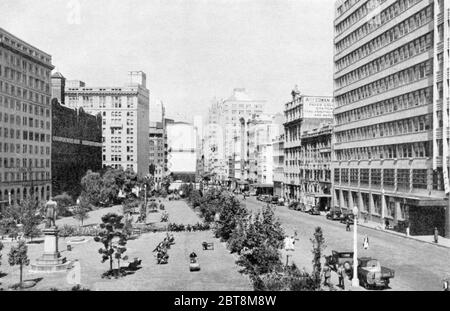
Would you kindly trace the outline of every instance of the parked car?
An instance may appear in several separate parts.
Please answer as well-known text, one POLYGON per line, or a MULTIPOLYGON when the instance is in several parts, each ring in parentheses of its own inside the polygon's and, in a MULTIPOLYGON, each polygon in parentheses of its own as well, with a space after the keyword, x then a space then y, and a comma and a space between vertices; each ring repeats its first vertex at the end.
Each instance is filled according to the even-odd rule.
POLYGON ((332 249, 332 254, 328 256, 325 257, 326 264, 328 264, 332 270, 337 271, 338 267, 342 265, 349 276, 351 272, 353 264, 353 252, 340 252, 333 250, 332 249))
POLYGON ((380 262, 376 259, 369 257, 358 258, 358 278, 361 283, 363 287, 367 288, 388 287, 391 278, 394 278, 395 274, 394 270, 381 266, 380 262))
POLYGON ((343 213, 340 218, 340 222, 344 224, 347 224, 347 220, 349 221, 350 225, 353 225, 354 223, 354 215, 351 213, 343 213))
POLYGON ((279 200, 279 197, 277 196, 272 196, 271 199, 271 203, 273 204, 277 204, 279 200))
POLYGON ((341 214, 343 214, 339 211, 331 211, 326 214, 326 218, 330 220, 336 221, 341 219, 341 214))
POLYGON ((307 212, 311 215, 320 215, 320 212, 318 208, 312 208, 307 212))

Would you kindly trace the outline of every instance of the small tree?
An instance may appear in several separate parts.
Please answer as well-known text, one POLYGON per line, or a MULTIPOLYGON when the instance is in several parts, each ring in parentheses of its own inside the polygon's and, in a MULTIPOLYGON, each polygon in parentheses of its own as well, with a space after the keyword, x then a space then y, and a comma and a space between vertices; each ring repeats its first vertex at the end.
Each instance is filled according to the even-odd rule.
POLYGON ((71 212, 66 208, 74 205, 74 203, 73 198, 68 194, 65 192, 63 193, 58 195, 53 198, 53 200, 57 202, 58 213, 56 214, 63 216, 71 216, 71 212))
POLYGON ((91 209, 91 205, 88 198, 84 195, 82 194, 79 199, 78 203, 75 207, 73 213, 73 217, 79 221, 82 227, 85 220, 90 217, 88 213, 91 209))
POLYGON ((100 225, 101 230, 94 240, 103 244, 103 248, 101 248, 97 251, 102 255, 102 264, 109 259, 110 265, 109 271, 106 274, 107 277, 113 273, 113 262, 114 258, 117 259, 119 264, 123 254, 126 250, 125 246, 126 244, 126 234, 123 232, 124 224, 122 221, 123 216, 120 216, 114 213, 108 213, 102 217, 102 222, 100 225))
POLYGON ((39 235, 40 231, 38 227, 42 220, 40 213, 41 208, 38 202, 34 200, 30 197, 23 200, 16 209, 22 213, 16 220, 16 222, 23 225, 23 233, 26 238, 32 238, 39 235))
POLYGON ((2 260, 1 262, 2 256, 1 252, 4 246, 2 242, 0 240, 0 266, 1 264, 2 260))
POLYGON ((18 246, 12 246, 8 255, 8 261, 11 266, 19 265, 20 269, 20 281, 19 285, 21 286, 23 282, 23 266, 28 266, 30 262, 27 255, 27 246, 24 240, 20 240, 17 245, 18 246))
POLYGON ((316 227, 313 237, 312 236, 311 241, 313 245, 312 251, 313 255, 313 271, 311 276, 314 284, 315 289, 319 289, 320 288, 321 280, 321 257, 322 251, 326 248, 325 241, 321 227, 316 227))

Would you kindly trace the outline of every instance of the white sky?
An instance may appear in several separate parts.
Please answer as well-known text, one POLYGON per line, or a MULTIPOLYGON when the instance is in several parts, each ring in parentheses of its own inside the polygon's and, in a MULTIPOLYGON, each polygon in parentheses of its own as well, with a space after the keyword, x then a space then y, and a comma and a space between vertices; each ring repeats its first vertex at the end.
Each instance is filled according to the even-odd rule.
POLYGON ((0 0, 0 27, 52 55, 53 63, 66 78, 82 80, 93 86, 123 85, 127 80, 128 70, 142 70, 146 72, 152 105, 161 101, 165 103, 168 116, 176 117, 185 115, 204 114, 213 97, 225 98, 231 95, 234 87, 245 87, 255 98, 268 100, 267 112, 274 113, 283 109, 283 104, 289 100, 292 88, 298 83, 301 92, 310 95, 332 95, 334 0, 326 0, 123 0, 0 0), (77 10, 72 9, 74 3, 80 5, 79 24, 71 22, 77 20, 77 10))

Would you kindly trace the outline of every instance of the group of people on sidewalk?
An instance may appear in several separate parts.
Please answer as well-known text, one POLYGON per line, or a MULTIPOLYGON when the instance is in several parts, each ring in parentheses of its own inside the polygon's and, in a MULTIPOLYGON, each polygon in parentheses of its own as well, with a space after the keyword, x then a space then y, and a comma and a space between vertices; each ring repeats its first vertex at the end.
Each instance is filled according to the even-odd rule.
MULTIPOLYGON (((323 285, 328 287, 332 284, 330 283, 331 275, 331 271, 332 271, 331 267, 327 264, 326 263, 322 270, 322 277, 324 278, 324 282, 323 285)), ((337 273, 339 282, 338 286, 345 290, 345 284, 344 279, 346 275, 346 271, 342 264, 337 269, 337 273)))

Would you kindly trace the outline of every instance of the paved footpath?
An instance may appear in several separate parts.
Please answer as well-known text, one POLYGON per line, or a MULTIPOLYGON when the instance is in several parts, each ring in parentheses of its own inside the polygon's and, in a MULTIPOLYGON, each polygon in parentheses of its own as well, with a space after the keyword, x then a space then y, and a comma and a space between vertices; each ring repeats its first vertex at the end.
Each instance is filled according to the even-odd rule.
MULTIPOLYGON (((442 280, 450 275, 450 249, 388 233, 384 231, 358 226, 358 256, 369 256, 379 259, 382 265, 395 270, 395 277, 391 282, 389 290, 442 290, 442 280), (369 237, 370 245, 368 250, 362 249, 364 234, 369 237)), ((298 266, 305 267, 307 271, 311 271, 312 263, 312 244, 310 239, 313 235, 315 227, 320 226, 323 230, 327 246, 323 254, 329 255, 332 250, 345 251, 352 251, 353 245, 353 232, 345 232, 345 225, 335 221, 328 220, 323 216, 314 216, 297 211, 290 210, 286 207, 278 206, 275 209, 275 214, 280 220, 287 234, 291 234, 296 230, 299 236, 293 256, 294 260, 298 266)), ((249 210, 258 210, 264 205, 252 197, 243 202, 249 210)))

